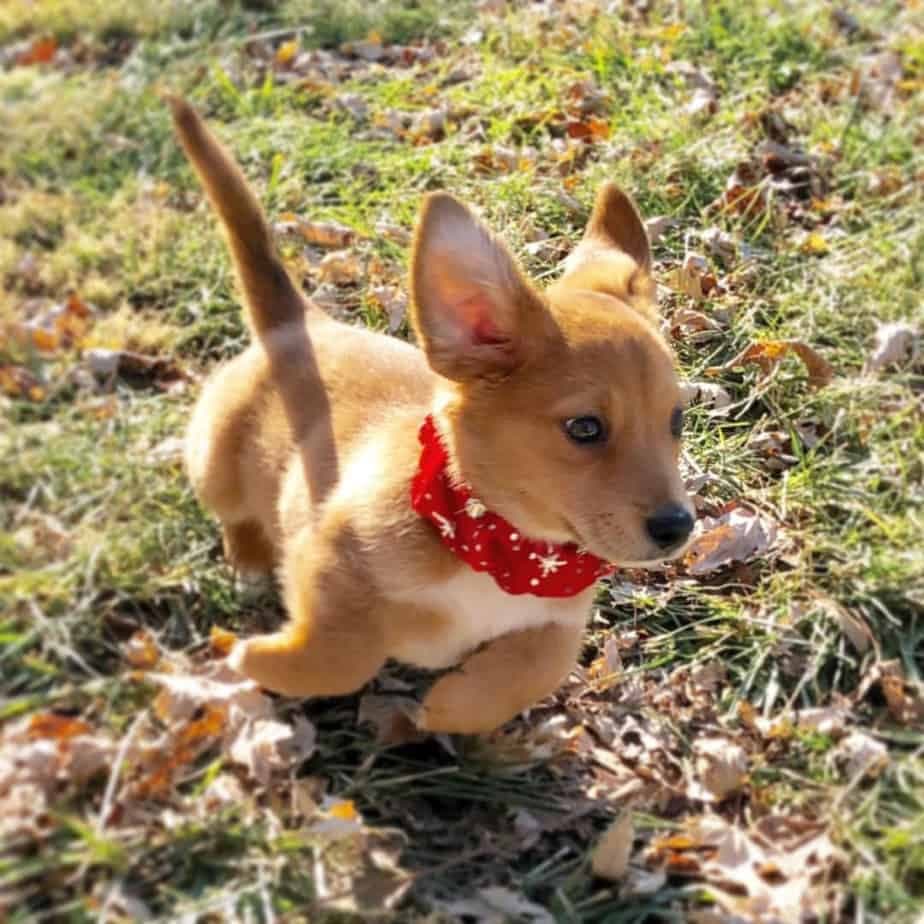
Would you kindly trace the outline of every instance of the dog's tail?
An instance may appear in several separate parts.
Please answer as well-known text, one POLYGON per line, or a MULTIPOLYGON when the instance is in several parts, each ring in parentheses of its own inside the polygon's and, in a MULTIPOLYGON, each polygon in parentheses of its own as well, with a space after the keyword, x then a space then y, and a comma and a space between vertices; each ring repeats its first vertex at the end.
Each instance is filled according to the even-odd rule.
POLYGON ((183 147, 224 227, 238 277, 242 287, 251 325, 259 336, 277 327, 302 318, 309 304, 290 279, 272 241, 272 235, 260 205, 233 158, 211 132, 193 107, 179 97, 164 95, 172 110, 175 129, 183 147))

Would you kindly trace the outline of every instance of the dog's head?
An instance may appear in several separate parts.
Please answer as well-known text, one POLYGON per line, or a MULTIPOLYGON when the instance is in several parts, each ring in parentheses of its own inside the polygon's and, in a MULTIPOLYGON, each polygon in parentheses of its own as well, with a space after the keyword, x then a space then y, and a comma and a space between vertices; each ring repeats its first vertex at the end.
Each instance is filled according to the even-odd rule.
POLYGON ((443 377, 438 405, 457 475, 473 486, 481 500, 532 538, 554 542, 575 542, 614 564, 637 564, 670 558, 682 550, 693 524, 692 507, 678 470, 682 411, 671 351, 658 332, 648 237, 634 204, 617 186, 607 183, 600 191, 584 237, 567 262, 562 278, 541 293, 523 277, 505 246, 453 197, 440 193, 427 197, 419 220, 412 263, 413 325, 433 370, 443 377))

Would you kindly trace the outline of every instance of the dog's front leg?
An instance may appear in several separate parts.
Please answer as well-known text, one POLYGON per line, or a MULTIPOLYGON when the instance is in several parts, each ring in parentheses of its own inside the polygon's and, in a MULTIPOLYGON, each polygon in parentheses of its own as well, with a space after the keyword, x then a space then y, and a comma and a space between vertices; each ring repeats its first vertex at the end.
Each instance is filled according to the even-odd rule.
POLYGON ((429 731, 470 734, 485 733, 495 729, 527 707, 556 690, 575 663, 580 649, 584 626, 580 624, 552 624, 513 632, 495 639, 469 657, 456 671, 439 679, 425 697, 419 726, 429 731))
POLYGON ((384 637, 381 622, 381 610, 368 577, 362 570, 355 539, 348 528, 342 527, 335 531, 317 532, 308 528, 294 538, 287 552, 283 573, 289 623, 279 632, 237 642, 228 659, 236 669, 269 690, 290 696, 338 696, 356 691, 375 675, 385 660, 384 637))

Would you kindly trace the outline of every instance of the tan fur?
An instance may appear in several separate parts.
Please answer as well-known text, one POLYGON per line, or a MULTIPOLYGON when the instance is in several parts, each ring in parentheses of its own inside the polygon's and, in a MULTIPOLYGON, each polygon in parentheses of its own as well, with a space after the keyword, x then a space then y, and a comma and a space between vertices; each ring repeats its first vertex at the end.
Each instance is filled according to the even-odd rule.
POLYGON ((345 694, 368 682, 388 656, 430 667, 461 663, 460 669, 437 682, 425 700, 420 724, 433 731, 489 731, 556 688, 576 658, 593 591, 566 600, 505 595, 487 575, 475 574, 442 545, 433 527, 412 511, 408 492, 419 458, 418 429, 432 412, 450 449, 451 468, 486 504, 535 540, 576 542, 616 563, 652 562, 663 557, 645 532, 645 518, 668 501, 690 507, 677 468, 678 444, 668 422, 680 399, 669 349, 657 331, 647 238, 631 200, 613 185, 603 187, 585 236, 559 281, 543 294, 524 278, 505 248, 463 205, 441 192, 424 200, 412 257, 413 327, 423 349, 332 320, 298 293, 283 270, 258 205, 231 159, 186 102, 171 99, 177 133, 225 227, 256 341, 208 381, 191 420, 186 445, 186 466, 199 499, 221 519, 228 559, 241 570, 279 570, 290 622, 279 632, 238 643, 231 656, 238 669, 272 690, 297 696, 345 694), (564 435, 563 420, 591 413, 606 419, 612 436, 603 446, 577 446, 564 435))

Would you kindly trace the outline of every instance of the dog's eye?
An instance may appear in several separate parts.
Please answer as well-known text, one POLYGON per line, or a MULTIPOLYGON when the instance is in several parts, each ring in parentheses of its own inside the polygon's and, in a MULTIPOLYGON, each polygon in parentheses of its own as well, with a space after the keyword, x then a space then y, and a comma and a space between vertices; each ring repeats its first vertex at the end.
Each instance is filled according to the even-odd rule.
POLYGON ((605 427, 601 420, 594 416, 583 416, 566 420, 564 426, 567 434, 574 442, 582 444, 599 443, 605 439, 605 427))
POLYGON ((683 430, 683 413, 682 409, 678 407, 673 410, 670 421, 670 431, 673 437, 680 438, 683 430))

